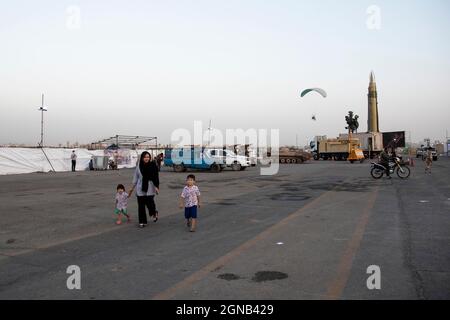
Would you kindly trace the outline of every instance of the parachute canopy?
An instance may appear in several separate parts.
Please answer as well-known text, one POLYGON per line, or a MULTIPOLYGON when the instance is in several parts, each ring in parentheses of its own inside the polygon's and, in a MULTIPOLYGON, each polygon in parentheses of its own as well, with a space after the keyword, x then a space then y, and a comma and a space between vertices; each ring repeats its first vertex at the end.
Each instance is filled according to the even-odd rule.
POLYGON ((320 88, 309 88, 311 89, 306 89, 301 93, 301 97, 303 97, 309 93, 314 91, 315 92, 319 93, 324 99, 325 97, 326 99, 327 95, 326 91, 320 88))

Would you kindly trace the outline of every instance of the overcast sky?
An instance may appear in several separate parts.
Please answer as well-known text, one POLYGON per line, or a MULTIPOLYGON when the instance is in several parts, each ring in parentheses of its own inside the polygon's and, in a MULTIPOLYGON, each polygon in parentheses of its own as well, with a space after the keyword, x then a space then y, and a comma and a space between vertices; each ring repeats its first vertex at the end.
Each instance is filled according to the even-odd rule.
POLYGON ((37 110, 44 92, 49 112, 45 114, 46 144, 73 142, 88 143, 117 134, 158 136, 160 142, 169 143, 171 132, 178 128, 192 129, 194 120, 202 120, 206 129, 210 118, 213 127, 224 130, 228 128, 280 128, 281 144, 295 144, 297 134, 303 146, 315 135, 335 136, 344 131, 346 112, 352 110, 360 115, 360 131, 367 131, 367 90, 370 71, 374 69, 378 88, 381 131, 407 130, 415 142, 427 137, 443 140, 450 125, 450 1, 377 0, 317 1, 285 0, 269 1, 244 0, 76 1, 12 1, 0 0, 0 143, 20 143, 37 144, 40 132, 40 114, 37 110), (309 87, 321 87, 329 93, 326 99, 314 94, 301 99, 300 91, 309 87), (375 11, 367 8, 374 4, 381 10, 380 21, 375 11), (316 114, 317 121, 311 121, 311 114, 316 114))

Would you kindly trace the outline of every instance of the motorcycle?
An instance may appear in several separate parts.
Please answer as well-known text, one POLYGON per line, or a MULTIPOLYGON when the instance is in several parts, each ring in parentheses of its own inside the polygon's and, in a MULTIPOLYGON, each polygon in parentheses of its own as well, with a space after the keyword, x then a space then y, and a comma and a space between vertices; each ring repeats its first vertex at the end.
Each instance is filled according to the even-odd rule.
MULTIPOLYGON (((410 175, 410 169, 406 163, 402 162, 400 158, 399 157, 395 157, 389 162, 389 166, 390 174, 394 174, 394 170, 395 171, 398 177, 402 179, 407 179, 410 175)), ((387 168, 381 164, 372 162, 371 176, 375 179, 379 179, 383 177, 383 176, 386 172, 387 168)))

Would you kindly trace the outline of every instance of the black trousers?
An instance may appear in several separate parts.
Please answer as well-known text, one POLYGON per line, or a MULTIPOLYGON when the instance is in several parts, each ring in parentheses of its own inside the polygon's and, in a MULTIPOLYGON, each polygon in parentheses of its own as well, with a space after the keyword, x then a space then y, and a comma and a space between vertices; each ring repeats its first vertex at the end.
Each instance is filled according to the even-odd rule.
POLYGON ((389 162, 381 161, 380 164, 387 168, 386 171, 385 170, 387 176, 390 176, 390 173, 389 162))
POLYGON ((139 223, 142 224, 147 224, 146 208, 146 206, 149 212, 149 216, 154 216, 156 213, 156 206, 154 200, 154 196, 139 196, 137 197, 138 205, 138 209, 139 223))
POLYGON ((76 160, 72 160, 72 171, 75 171, 76 164, 76 160))

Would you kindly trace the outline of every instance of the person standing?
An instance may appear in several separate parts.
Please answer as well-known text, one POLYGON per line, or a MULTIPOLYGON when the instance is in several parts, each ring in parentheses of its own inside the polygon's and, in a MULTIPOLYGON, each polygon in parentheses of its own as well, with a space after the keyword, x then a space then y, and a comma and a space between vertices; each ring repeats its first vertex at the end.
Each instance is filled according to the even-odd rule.
POLYGON ((148 209, 149 215, 154 217, 154 222, 158 221, 158 212, 154 200, 155 195, 159 193, 159 174, 157 164, 151 159, 151 155, 146 151, 141 154, 139 163, 135 171, 131 188, 129 194, 129 198, 136 187, 136 193, 138 204, 139 227, 144 228, 147 224, 146 208, 148 209))
POLYGON ((431 169, 433 161, 433 156, 432 149, 428 147, 425 160, 426 167, 425 165, 425 173, 427 173, 431 174, 431 169))
POLYGON ((75 152, 75 150, 73 150, 71 156, 72 168, 72 172, 75 172, 76 170, 76 164, 77 156, 75 152))
POLYGON ((157 159, 158 170, 161 171, 161 166, 164 159, 164 155, 165 154, 161 153, 160 153, 157 157, 156 161, 157 159))

